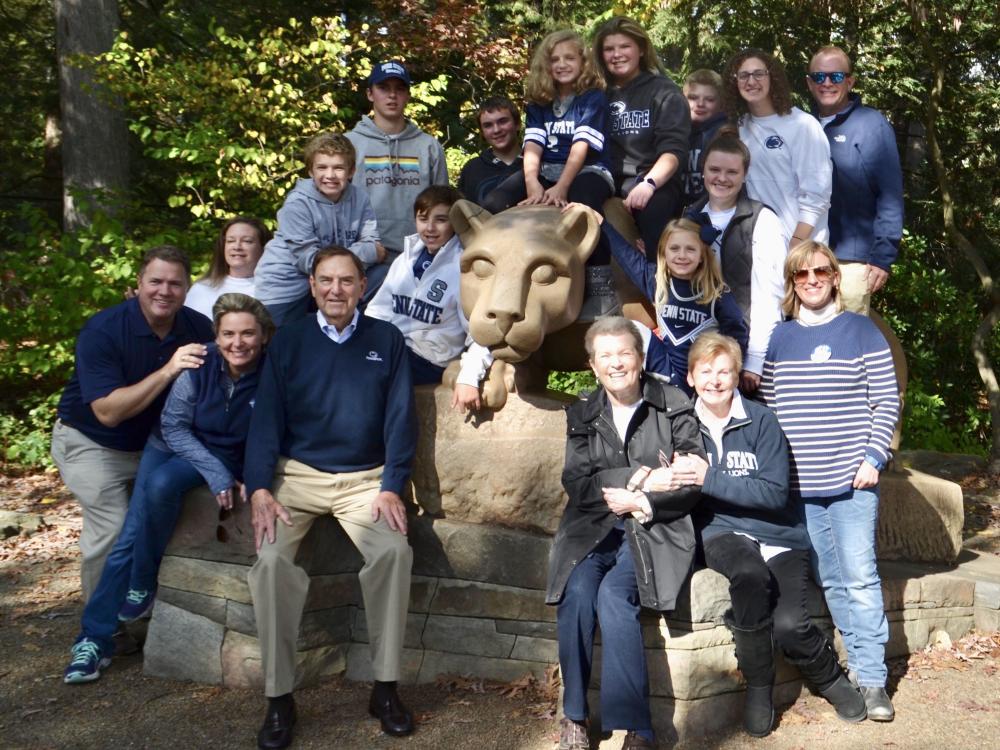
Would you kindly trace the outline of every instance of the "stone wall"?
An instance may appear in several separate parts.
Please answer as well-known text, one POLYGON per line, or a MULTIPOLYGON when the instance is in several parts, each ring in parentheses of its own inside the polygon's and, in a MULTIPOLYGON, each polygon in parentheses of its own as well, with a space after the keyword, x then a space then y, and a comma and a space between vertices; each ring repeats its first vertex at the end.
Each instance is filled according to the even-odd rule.
MULTIPOLYGON (((411 519, 410 539, 415 555, 404 659, 405 681, 426 682, 448 672, 509 681, 529 672, 540 676, 557 658, 555 609, 543 603, 551 536, 566 501, 559 484, 565 428, 560 399, 512 397, 505 409, 478 422, 452 413, 446 389, 417 389, 422 431, 413 492, 423 511, 411 519)), ((145 646, 145 672, 158 676, 234 686, 261 685, 259 653, 246 575, 255 556, 249 510, 243 506, 222 517, 207 490, 190 495, 161 569, 158 599, 145 646)), ((695 572, 669 618, 647 613, 643 622, 654 707, 661 736, 690 736, 738 722, 742 703, 742 686, 729 633, 720 623, 729 601, 725 579, 709 570, 695 572)), ((303 543, 298 560, 313 578, 298 643, 298 681, 302 686, 340 672, 355 680, 371 680, 364 614, 357 579, 361 559, 335 521, 323 517, 303 543)), ((957 639, 979 618, 986 622, 1000 610, 999 591, 928 569, 889 562, 883 563, 885 597, 891 632, 890 657, 925 647, 933 631, 941 628, 957 639)), ((961 492, 916 473, 888 477, 883 486, 880 557, 953 560, 962 521, 955 525, 955 491, 961 514, 961 492)), ((793 700, 802 687, 793 668, 780 665, 778 699, 793 700)), ((822 628, 831 630, 821 595, 814 589, 808 606, 822 628)))

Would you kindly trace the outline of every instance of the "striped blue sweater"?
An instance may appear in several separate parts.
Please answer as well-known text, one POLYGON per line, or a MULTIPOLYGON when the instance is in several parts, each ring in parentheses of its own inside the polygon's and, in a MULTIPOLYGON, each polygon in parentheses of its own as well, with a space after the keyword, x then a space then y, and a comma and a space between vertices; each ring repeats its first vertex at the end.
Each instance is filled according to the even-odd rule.
POLYGON ((900 404, 891 353, 885 338, 867 317, 844 311, 826 324, 806 326, 795 320, 779 324, 772 334, 762 373, 761 392, 768 406, 774 409, 791 447, 791 490, 805 497, 830 497, 849 491, 858 468, 867 455, 880 462, 887 462, 889 446, 899 414, 900 404))

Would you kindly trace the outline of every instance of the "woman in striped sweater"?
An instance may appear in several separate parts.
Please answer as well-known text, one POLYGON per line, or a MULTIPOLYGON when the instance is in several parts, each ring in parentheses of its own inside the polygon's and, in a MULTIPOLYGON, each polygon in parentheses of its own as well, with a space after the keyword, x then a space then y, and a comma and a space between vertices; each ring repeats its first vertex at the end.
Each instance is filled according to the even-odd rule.
POLYGON ((888 630, 875 554, 879 475, 889 459, 889 446, 900 408, 896 379, 889 346, 877 327, 866 317, 844 311, 839 296, 840 273, 835 254, 823 243, 807 240, 792 249, 786 261, 784 311, 792 319, 775 327, 764 362, 761 391, 767 404, 774 410, 791 446, 791 492, 802 500, 815 568, 835 625, 841 632, 848 656, 848 667, 864 694, 870 719, 888 721, 894 717, 892 705, 885 691, 887 672, 883 656, 888 630))

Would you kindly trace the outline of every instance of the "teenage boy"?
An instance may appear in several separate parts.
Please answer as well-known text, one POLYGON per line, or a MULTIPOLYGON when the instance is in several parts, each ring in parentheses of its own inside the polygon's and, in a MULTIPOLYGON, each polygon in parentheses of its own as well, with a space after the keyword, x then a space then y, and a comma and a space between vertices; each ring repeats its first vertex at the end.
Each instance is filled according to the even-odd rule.
POLYGON ((495 96, 482 101, 477 115, 482 138, 489 146, 481 154, 468 161, 463 167, 458 182, 458 189, 466 199, 481 205, 485 196, 507 177, 523 168, 520 137, 520 113, 515 104, 507 97, 495 96))
POLYGON ((183 305, 190 282, 190 261, 180 249, 166 245, 148 249, 140 265, 136 296, 92 316, 83 327, 77 339, 74 372, 61 397, 50 450, 64 482, 80 503, 83 519, 80 537, 82 595, 86 602, 98 584, 107 557, 121 530, 142 451, 152 428, 157 424, 170 386, 183 370, 201 366, 206 349, 203 343, 214 339, 211 322, 203 315, 183 305))
POLYGON ((689 206, 705 197, 705 191, 702 174, 704 163, 702 153, 728 117, 722 109, 722 77, 714 71, 706 69, 698 69, 686 77, 683 92, 689 103, 692 123, 689 145, 688 169, 685 178, 685 205, 689 206))
MULTIPOLYGON (((416 231, 412 209, 416 198, 422 190, 432 185, 448 185, 448 177, 444 152, 440 143, 405 117, 405 107, 409 100, 411 79, 405 67, 398 60, 377 64, 368 79, 367 98, 372 104, 372 116, 364 116, 348 135, 356 150, 359 168, 353 178, 354 185, 367 193, 374 209, 382 242, 390 253, 390 261, 402 250, 404 238, 416 231)), ((370 277, 366 299, 375 294, 370 277)))
POLYGON ((863 105, 860 96, 852 91, 855 81, 850 58, 839 46, 822 47, 812 58, 806 83, 816 103, 813 113, 820 121, 828 138, 833 162, 833 189, 829 216, 830 242, 841 265, 841 297, 847 310, 868 315, 870 295, 880 290, 887 281, 901 241, 904 216, 903 179, 895 133, 887 120, 879 111, 863 105))
POLYGON ((348 247, 369 269, 369 273, 379 284, 388 268, 379 266, 386 257, 385 249, 380 245, 375 215, 366 193, 350 184, 355 172, 356 157, 354 147, 344 134, 322 133, 309 140, 304 151, 304 159, 310 178, 300 178, 278 213, 278 228, 274 237, 267 245, 255 272, 256 297, 266 305, 275 323, 279 327, 304 316, 313 308, 308 279, 315 254, 319 249, 332 245, 348 247))

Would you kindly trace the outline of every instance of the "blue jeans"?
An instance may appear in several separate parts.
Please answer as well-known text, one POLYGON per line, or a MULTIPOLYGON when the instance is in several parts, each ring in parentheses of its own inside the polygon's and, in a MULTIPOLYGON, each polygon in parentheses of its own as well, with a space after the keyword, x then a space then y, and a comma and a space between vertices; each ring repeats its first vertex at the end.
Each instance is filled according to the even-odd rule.
POLYGON ((564 716, 575 721, 582 721, 588 717, 587 692, 590 683, 595 627, 600 622, 602 638, 602 669, 600 685, 601 721, 603 730, 648 730, 652 728, 650 713, 647 666, 639 620, 640 607, 638 589, 630 548, 622 529, 612 529, 594 550, 576 566, 569 578, 557 614, 559 659, 564 688, 564 716))
POLYGON ((117 616, 129 589, 151 590, 155 587, 159 565, 178 518, 184 492, 205 483, 203 477, 190 463, 169 451, 163 451, 147 444, 141 459, 127 513, 119 536, 106 561, 99 583, 84 609, 78 641, 86 637, 96 642, 104 654, 110 655, 114 649, 113 636, 118 626, 117 616))
POLYGON ((860 686, 882 687, 886 684, 885 645, 888 640, 888 626, 884 611, 881 583, 876 564, 875 540, 879 497, 877 487, 855 490, 830 498, 803 498, 807 526, 813 549, 813 565, 835 625, 841 633, 848 655, 848 668, 856 674, 860 686))

